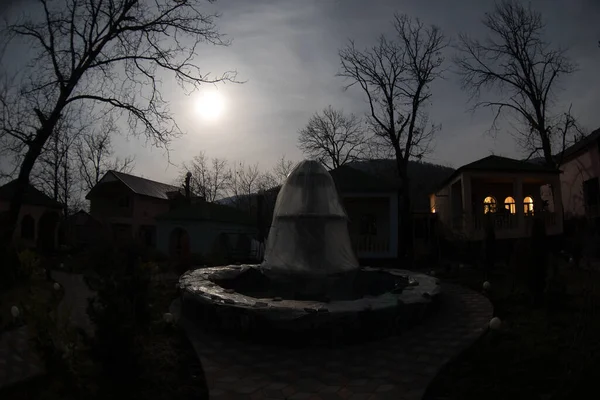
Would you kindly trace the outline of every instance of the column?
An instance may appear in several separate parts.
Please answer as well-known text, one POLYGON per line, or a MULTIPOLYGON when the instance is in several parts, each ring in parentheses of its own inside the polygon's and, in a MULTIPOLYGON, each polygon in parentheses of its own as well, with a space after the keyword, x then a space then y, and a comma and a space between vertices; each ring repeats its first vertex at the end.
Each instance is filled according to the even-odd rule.
POLYGON ((518 177, 513 180, 513 192, 515 200, 516 213, 517 219, 517 227, 523 236, 526 234, 525 227, 524 211, 523 194, 523 183, 521 177, 518 177))
POLYGON ((463 173, 461 178, 462 194, 462 207, 464 218, 464 226, 463 228, 465 233, 470 233, 473 227, 472 224, 472 212, 473 214, 472 205, 471 177, 468 173, 463 173))

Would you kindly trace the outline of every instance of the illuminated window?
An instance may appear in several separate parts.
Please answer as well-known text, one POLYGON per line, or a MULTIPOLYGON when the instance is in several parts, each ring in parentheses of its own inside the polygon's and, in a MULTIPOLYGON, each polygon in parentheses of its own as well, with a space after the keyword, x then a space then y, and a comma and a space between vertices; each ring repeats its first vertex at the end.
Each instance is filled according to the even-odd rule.
POLYGON ((533 214, 534 208, 534 203, 532 197, 528 196, 524 198, 524 213, 527 214, 533 214))
POLYGON ((496 200, 493 196, 489 196, 484 199, 484 212, 485 214, 490 213, 488 212, 495 213, 496 211, 496 200))
POLYGON ((509 196, 504 201, 504 206, 507 211, 508 209, 511 214, 515 214, 516 212, 516 206, 515 199, 509 196))

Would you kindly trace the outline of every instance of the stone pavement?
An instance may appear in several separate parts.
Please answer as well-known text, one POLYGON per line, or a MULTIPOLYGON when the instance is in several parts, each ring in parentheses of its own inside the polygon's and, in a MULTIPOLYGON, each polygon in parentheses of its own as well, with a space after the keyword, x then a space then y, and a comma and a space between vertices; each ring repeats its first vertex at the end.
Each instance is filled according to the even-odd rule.
POLYGON ((334 349, 323 348, 291 349, 248 343, 229 338, 216 337, 201 330, 197 324, 183 316, 179 321, 187 333, 202 363, 212 399, 309 399, 314 400, 359 399, 421 399, 427 387, 444 364, 470 346, 486 329, 493 312, 492 305, 485 297, 468 289, 444 283, 440 309, 420 325, 409 330, 402 335, 368 343, 334 349))
POLYGON ((22 327, 3 333, 0 337, 0 389, 18 382, 24 381, 40 375, 44 373, 44 368, 41 360, 34 351, 33 345, 30 341, 30 333, 27 326, 22 327))
POLYGON ((64 296, 59 306, 59 313, 62 315, 68 314, 71 322, 78 327, 83 329, 89 336, 93 336, 94 329, 86 310, 88 305, 88 298, 94 297, 96 293, 89 289, 83 278, 83 274, 75 274, 59 271, 52 271, 52 279, 59 283, 64 288, 64 296))

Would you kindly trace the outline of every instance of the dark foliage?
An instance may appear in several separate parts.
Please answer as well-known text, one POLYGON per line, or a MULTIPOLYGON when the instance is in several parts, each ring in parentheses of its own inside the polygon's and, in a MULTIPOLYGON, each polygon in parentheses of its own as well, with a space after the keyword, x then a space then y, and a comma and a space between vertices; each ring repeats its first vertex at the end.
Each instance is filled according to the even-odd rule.
POLYGON ((142 331, 147 328, 150 319, 149 296, 150 274, 142 265, 138 247, 128 247, 112 254, 111 260, 105 257, 101 267, 95 268, 95 272, 99 278, 97 296, 88 304, 88 314, 96 326, 96 333, 92 346, 92 354, 101 364, 106 375, 119 383, 125 377, 133 380, 140 371, 139 358, 141 350, 137 339, 142 331))
POLYGON ((527 284, 535 302, 538 303, 542 298, 546 285, 546 281, 548 273, 548 259, 549 253, 547 236, 543 219, 536 215, 533 221, 530 243, 530 263, 529 263, 527 284))

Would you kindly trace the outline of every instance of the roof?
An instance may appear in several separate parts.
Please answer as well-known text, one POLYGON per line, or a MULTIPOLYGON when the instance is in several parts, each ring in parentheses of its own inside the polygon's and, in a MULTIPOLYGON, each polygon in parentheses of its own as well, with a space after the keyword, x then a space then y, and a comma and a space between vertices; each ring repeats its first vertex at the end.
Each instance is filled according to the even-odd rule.
POLYGON ((208 202, 202 202, 174 209, 156 217, 157 220, 184 220, 203 221, 224 222, 245 225, 254 225, 255 221, 246 213, 238 209, 229 206, 208 202))
MULTIPOLYGON (((53 199, 34 187, 34 186, 28 183, 22 204, 42 206, 52 208, 63 208, 63 205, 59 202, 53 199)), ((0 200, 10 201, 14 196, 17 184, 17 180, 14 180, 0 187, 0 200)))
POLYGON ((463 172, 468 171, 482 171, 497 172, 520 173, 536 173, 559 174, 561 170, 542 164, 529 162, 493 155, 491 155, 474 162, 462 166, 456 170, 445 180, 439 185, 439 188, 443 187, 452 180, 463 172))
POLYGON ((563 162, 574 156, 581 151, 592 145, 596 144, 600 138, 600 129, 597 129, 585 137, 564 150, 563 152, 556 155, 555 158, 563 162))
POLYGON ((330 171, 329 171, 339 191, 343 193, 352 192, 394 192, 398 189, 393 183, 374 174, 368 173, 347 165, 344 165, 330 171))
MULTIPOLYGON (((105 177, 110 174, 127 186, 133 193, 144 196, 152 197, 154 198, 168 200, 167 192, 181 191, 182 189, 176 186, 171 185, 136 176, 112 170, 109 170, 98 184, 101 184, 105 177)), ((87 197, 89 196, 89 192, 87 197)))

